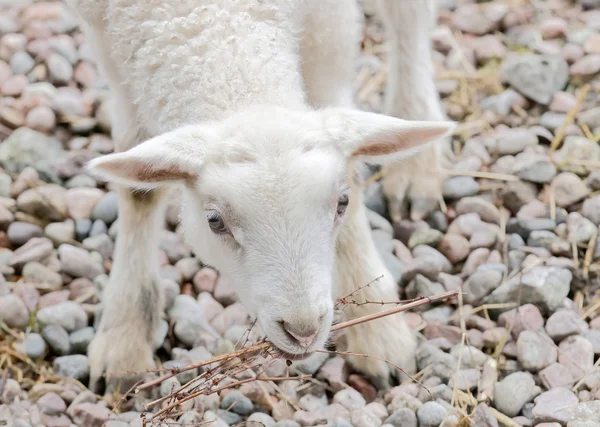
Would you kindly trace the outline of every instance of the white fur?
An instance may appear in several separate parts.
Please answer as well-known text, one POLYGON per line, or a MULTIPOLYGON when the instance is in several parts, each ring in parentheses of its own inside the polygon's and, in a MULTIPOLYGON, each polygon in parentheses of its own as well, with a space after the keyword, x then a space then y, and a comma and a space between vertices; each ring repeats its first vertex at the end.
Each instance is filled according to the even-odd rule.
MULTIPOLYGON (((147 191, 141 193, 124 188, 120 193, 119 233, 112 275, 104 297, 104 312, 99 332, 90 349, 93 382, 103 371, 139 370, 152 366, 151 337, 161 312, 158 288, 157 238, 166 190, 175 186, 182 190, 182 221, 185 237, 200 259, 216 268, 235 283, 240 299, 274 344, 286 353, 301 355, 324 345, 332 322, 332 301, 383 274, 385 279, 363 291, 366 299, 397 300, 397 287, 379 257, 371 238, 360 192, 351 191, 348 211, 339 218, 336 212, 340 195, 351 187, 349 179, 354 161, 377 163, 405 157, 448 134, 453 126, 447 122, 413 122, 352 109, 353 63, 359 43, 359 12, 354 0, 145 0, 71 0, 87 24, 85 29, 111 88, 114 103, 113 130, 117 152, 92 161, 90 170, 127 187, 147 191), (229 232, 216 235, 209 226, 207 216, 219 211, 229 232), (311 342, 293 339, 315 335, 311 342)), ((348 350, 383 357, 414 371, 415 339, 401 316, 395 316, 348 330, 348 350)), ((376 359, 350 359, 363 372, 386 379, 394 369, 376 359)), ((368 305, 348 310, 351 317, 382 310, 379 306, 368 305)), ((394 22, 408 27, 411 22, 394 22)))

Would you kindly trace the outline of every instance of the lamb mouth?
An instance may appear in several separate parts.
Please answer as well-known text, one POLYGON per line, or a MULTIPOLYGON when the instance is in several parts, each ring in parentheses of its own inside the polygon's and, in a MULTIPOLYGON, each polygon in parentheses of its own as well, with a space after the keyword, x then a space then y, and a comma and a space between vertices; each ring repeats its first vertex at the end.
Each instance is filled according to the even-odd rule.
POLYGON ((301 361, 306 359, 311 356, 316 352, 312 351, 299 354, 290 353, 285 351, 278 348, 276 348, 276 356, 285 360, 294 361, 301 361))

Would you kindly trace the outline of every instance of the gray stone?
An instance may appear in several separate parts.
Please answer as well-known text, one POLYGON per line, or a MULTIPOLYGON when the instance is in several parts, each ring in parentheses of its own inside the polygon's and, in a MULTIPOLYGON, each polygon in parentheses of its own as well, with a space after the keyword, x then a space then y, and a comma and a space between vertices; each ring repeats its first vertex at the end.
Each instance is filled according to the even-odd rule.
POLYGON ((95 220, 101 220, 105 223, 109 225, 113 223, 117 219, 118 213, 118 195, 114 192, 107 192, 98 202, 95 206, 92 212, 91 218, 95 220))
POLYGON ((431 401, 425 403, 418 409, 417 414, 418 419, 420 427, 438 427, 443 421, 447 414, 447 411, 445 407, 436 402, 431 401))
POLYGON ((87 354, 87 349, 94 337, 95 331, 93 327, 85 327, 85 328, 72 332, 69 336, 70 347, 72 352, 76 353, 87 354))
POLYGON ((497 384, 496 383, 494 397, 494 406, 502 413, 510 417, 517 416, 525 404, 529 402, 535 397, 536 391, 535 381, 530 374, 523 372, 516 372, 509 375, 497 384))
POLYGON ((549 317, 546 323, 546 330, 549 336, 558 343, 570 335, 577 335, 581 334, 588 329, 587 323, 575 312, 571 310, 559 310, 549 317))
POLYGON ((565 208, 585 198, 590 192, 590 190, 577 175, 570 172, 562 172, 555 177, 552 182, 554 189, 555 201, 557 206, 565 208))
POLYGON ((349 410, 360 408, 365 406, 366 402, 363 396, 359 392, 352 388, 347 388, 336 393, 333 397, 333 402, 338 403, 345 407, 349 410))
POLYGON ((537 189, 534 184, 521 181, 511 181, 506 184, 503 193, 503 198, 505 206, 512 212, 515 213, 524 205, 536 199, 537 195, 537 189))
POLYGON ((86 380, 89 375, 89 365, 87 356, 81 355, 69 355, 56 358, 53 363, 53 369, 57 375, 73 378, 82 381, 86 380))
POLYGON ((89 219, 77 219, 79 220, 75 220, 75 236, 78 241, 82 241, 83 239, 87 237, 91 230, 92 225, 92 221, 89 219))
POLYGON ((58 249, 58 253, 62 266, 62 271, 74 277, 85 277, 92 280, 97 276, 104 273, 104 267, 90 256, 90 255, 86 250, 67 244, 61 244, 58 249))
POLYGON ((40 226, 36 224, 32 224, 24 222, 16 221, 9 225, 6 233, 9 241, 16 246, 20 246, 24 244, 28 241, 33 238, 38 238, 43 236, 43 230, 40 226))
POLYGON ((557 174, 557 168, 551 161, 544 159, 540 159, 528 164, 519 171, 519 176, 521 179, 539 184, 549 183, 557 174))
POLYGON ((470 276, 468 280, 464 283, 465 301, 469 304, 476 305, 486 296, 500 285, 504 276, 501 272, 493 270, 478 270, 470 276))
POLYGON ((50 324, 42 329, 42 335, 45 340, 48 344, 53 352, 59 356, 63 356, 69 353, 70 350, 69 335, 65 329, 58 325, 50 324))
POLYGON ((103 234, 107 234, 108 232, 108 228, 104 221, 100 220, 95 220, 92 224, 92 225, 89 231, 89 237, 94 237, 103 234))
POLYGON ((521 128, 514 128, 510 129, 504 129, 496 133, 496 150, 498 154, 503 155, 520 153, 528 146, 537 145, 538 141, 537 137, 534 133, 527 129, 521 128))
POLYGON ((600 196, 596 196, 585 200, 583 204, 582 211, 583 216, 588 219, 597 226, 600 225, 600 196))
POLYGON ((561 305, 565 297, 568 295, 572 278, 572 273, 568 270, 564 268, 545 266, 538 266, 527 272, 522 275, 518 275, 507 281, 500 286, 484 299, 484 303, 502 303, 516 300, 518 292, 521 303, 530 303, 539 306, 540 309, 547 311, 554 311, 561 305))
POLYGON ((43 180, 59 183, 55 165, 66 158, 66 153, 63 149, 60 141, 25 127, 22 127, 12 132, 0 145, 0 166, 6 170, 15 173, 19 173, 28 166, 31 166, 37 170, 43 180))
POLYGON ((522 94, 535 101, 541 104, 546 105, 550 104, 554 93, 563 89, 567 83, 568 77, 568 65, 566 61, 559 56, 527 54, 507 56, 500 72, 501 78, 522 94))
POLYGON ((414 411, 407 408, 400 408, 386 419, 385 418, 384 424, 389 424, 395 427, 417 427, 417 417, 414 411))
POLYGON ((485 403, 480 403, 475 409, 473 413, 472 421, 474 424, 474 426, 481 427, 498 427, 499 425, 494 415, 490 409, 485 403))
POLYGON ((30 358, 34 360, 42 358, 46 355, 48 347, 42 336, 36 333, 30 333, 25 339, 23 343, 23 347, 26 353, 30 358))
POLYGON ((558 355, 558 350, 556 346, 548 336, 542 333, 529 330, 523 330, 519 336, 517 342, 517 358, 524 369, 535 372, 539 371, 556 362, 558 355))
POLYGON ((88 319, 86 313, 80 305, 72 301, 64 301, 57 304, 40 309, 37 313, 37 321, 43 326, 54 324, 59 325, 69 332, 75 331, 86 327, 88 323, 88 319))
POLYGON ((247 419, 246 424, 247 427, 275 427, 275 420, 270 416, 264 413, 259 412, 255 412, 247 419))
POLYGON ((251 400, 238 391, 235 390, 228 393, 223 399, 220 405, 221 409, 229 409, 234 412, 240 415, 246 415, 253 411, 254 406, 251 400))
POLYGON ((479 184, 472 177, 464 176, 456 176, 445 180, 443 184, 442 191, 444 197, 450 199, 460 199, 464 197, 475 196, 479 191, 479 184))

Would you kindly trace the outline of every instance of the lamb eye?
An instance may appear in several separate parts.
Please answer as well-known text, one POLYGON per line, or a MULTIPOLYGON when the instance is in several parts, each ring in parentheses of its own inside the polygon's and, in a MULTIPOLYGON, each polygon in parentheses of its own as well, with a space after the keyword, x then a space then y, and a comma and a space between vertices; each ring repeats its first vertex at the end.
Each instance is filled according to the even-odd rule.
POLYGON ((223 219, 219 212, 215 210, 211 210, 206 213, 208 223, 211 229, 214 233, 219 234, 226 233, 227 229, 223 219))
POLYGON ((338 200, 337 210, 337 214, 338 216, 342 216, 345 212, 347 208, 349 203, 349 198, 347 190, 340 195, 340 196, 338 200))

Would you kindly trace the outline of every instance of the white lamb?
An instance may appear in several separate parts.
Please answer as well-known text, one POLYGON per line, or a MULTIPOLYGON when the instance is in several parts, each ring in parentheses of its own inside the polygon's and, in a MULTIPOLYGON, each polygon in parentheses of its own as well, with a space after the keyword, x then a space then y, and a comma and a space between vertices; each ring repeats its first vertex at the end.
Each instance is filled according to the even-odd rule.
MULTIPOLYGON (((111 89, 113 133, 117 153, 91 161, 90 170, 119 185, 119 230, 111 277, 103 298, 104 311, 98 332, 89 349, 92 385, 105 372, 143 371, 154 366, 152 338, 163 311, 159 283, 158 244, 167 193, 172 189, 182 190, 182 220, 186 240, 203 262, 214 266, 235 285, 240 299, 269 339, 290 359, 302 359, 326 344, 333 316, 332 301, 383 274, 383 279, 361 292, 369 300, 397 300, 397 286, 380 258, 372 240, 360 191, 351 190, 355 162, 379 163, 414 156, 396 166, 383 183, 396 219, 406 199, 413 202, 413 217, 422 217, 439 190, 439 181, 432 173, 438 159, 434 143, 449 134, 454 125, 444 121, 434 84, 428 31, 435 18, 434 0, 379 0, 380 12, 392 33, 389 116, 353 110, 353 78, 362 20, 355 0, 70 0, 85 22, 84 28, 111 89), (392 116, 429 121, 405 121, 392 116)), ((416 337, 399 314, 348 329, 346 350, 390 360, 408 371, 415 371, 416 337)), ((386 383, 395 369, 378 359, 351 357, 350 362, 359 370, 386 383)), ((348 318, 383 310, 381 306, 365 305, 346 309, 348 318)))

